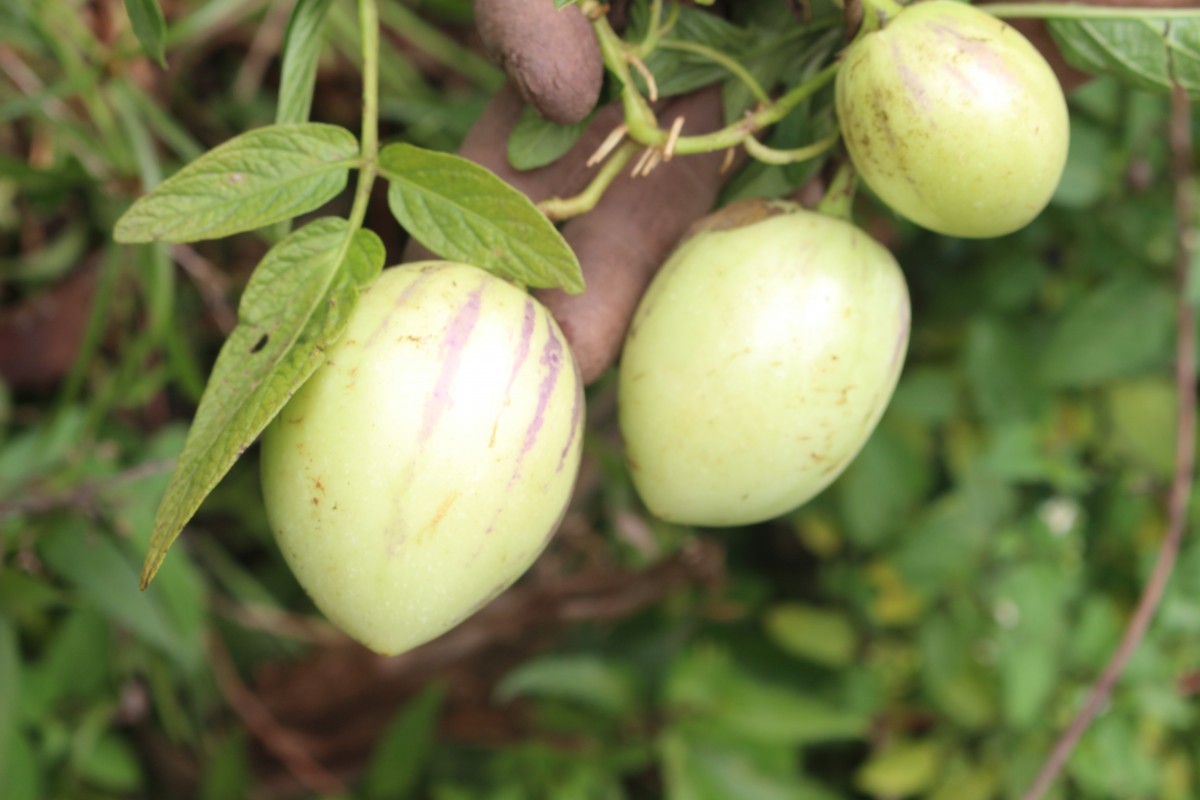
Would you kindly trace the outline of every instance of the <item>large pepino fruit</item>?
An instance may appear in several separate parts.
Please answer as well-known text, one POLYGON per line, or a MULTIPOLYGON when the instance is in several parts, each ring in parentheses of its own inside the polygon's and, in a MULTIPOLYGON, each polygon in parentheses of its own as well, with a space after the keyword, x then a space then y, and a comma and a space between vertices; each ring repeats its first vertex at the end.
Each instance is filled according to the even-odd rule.
POLYGON ((903 275, 889 252, 850 223, 784 203, 735 205, 713 216, 670 257, 642 300, 624 345, 619 378, 619 421, 634 485, 652 513, 668 521, 713 526, 748 524, 775 517, 804 503, 836 478, 864 444, 888 404, 905 358, 910 320, 909 298, 903 275))
POLYGON ((580 462, 583 416, 582 385, 566 342, 550 314, 525 292, 472 266, 443 262, 425 262, 386 270, 361 298, 343 335, 327 354, 327 360, 270 425, 262 443, 262 483, 270 525, 285 558, 317 606, 339 627, 379 653, 396 654, 436 637, 478 609, 519 577, 546 545, 566 508, 580 462))
POLYGON ((928 0, 905 8, 880 29, 862 36, 848 48, 836 79, 836 107, 845 143, 857 170, 874 192, 897 212, 929 230, 960 237, 986 237, 1007 234, 1026 225, 1047 205, 1060 179, 1067 155, 1069 122, 1064 95, 1055 74, 1037 50, 1017 30, 984 11, 953 0, 928 0))

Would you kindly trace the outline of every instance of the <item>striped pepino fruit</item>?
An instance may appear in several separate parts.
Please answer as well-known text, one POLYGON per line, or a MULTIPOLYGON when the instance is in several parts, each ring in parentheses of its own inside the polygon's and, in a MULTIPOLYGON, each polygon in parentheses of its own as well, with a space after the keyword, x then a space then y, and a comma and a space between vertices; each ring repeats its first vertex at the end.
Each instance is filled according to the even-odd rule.
POLYGON ((583 417, 582 383, 563 335, 549 313, 525 292, 475 267, 445 262, 425 262, 389 269, 363 294, 341 338, 327 353, 327 359, 266 430, 263 441, 262 483, 270 526, 288 563, 317 606, 339 627, 378 653, 397 654, 438 636, 484 605, 518 578, 548 543, 567 506, 580 461, 583 417))

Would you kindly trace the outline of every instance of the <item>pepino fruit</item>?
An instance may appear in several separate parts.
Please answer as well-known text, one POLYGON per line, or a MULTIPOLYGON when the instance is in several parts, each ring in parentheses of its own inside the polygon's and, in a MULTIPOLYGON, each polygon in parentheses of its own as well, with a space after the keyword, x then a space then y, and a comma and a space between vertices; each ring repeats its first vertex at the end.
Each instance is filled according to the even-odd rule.
POLYGON ((1037 50, 1014 28, 981 10, 953 0, 928 0, 903 9, 880 29, 862 36, 848 48, 836 80, 836 107, 843 136, 856 169, 873 191, 899 214, 930 230, 959 237, 989 237, 1009 233, 1026 225, 1047 205, 1061 177, 1067 153, 1069 124, 1065 99, 1055 74, 1037 50))
POLYGON ((535 559, 556 529, 569 499, 580 461, 583 414, 582 384, 563 336, 548 312, 526 293, 474 267, 444 262, 425 262, 386 270, 361 298, 342 337, 327 353, 327 360, 268 427, 262 443, 262 483, 270 526, 289 565, 317 606, 339 627, 379 653, 397 654, 442 634, 510 585, 535 559))
POLYGON ((803 504, 834 480, 862 447, 888 404, 906 355, 910 317, 909 297, 903 276, 891 253, 849 223, 788 204, 752 202, 719 211, 676 250, 656 277, 635 314, 622 355, 618 394, 619 421, 634 485, 652 513, 668 521, 713 526, 748 524, 772 518, 803 504))

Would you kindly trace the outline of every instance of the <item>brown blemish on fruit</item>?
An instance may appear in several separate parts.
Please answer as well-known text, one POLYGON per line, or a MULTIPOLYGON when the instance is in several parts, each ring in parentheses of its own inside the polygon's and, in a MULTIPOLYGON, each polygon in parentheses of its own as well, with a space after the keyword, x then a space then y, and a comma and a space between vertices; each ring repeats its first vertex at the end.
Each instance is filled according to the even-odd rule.
POLYGON ((454 504, 461 495, 458 491, 453 492, 444 499, 435 512, 434 516, 430 523, 426 526, 426 530, 432 529, 439 525, 454 504))
POLYGON ((768 200, 761 198, 750 198, 733 203, 697 221, 689 227, 680 243, 681 244, 702 233, 731 230, 745 227, 770 218, 794 212, 799 207, 786 201, 768 200))

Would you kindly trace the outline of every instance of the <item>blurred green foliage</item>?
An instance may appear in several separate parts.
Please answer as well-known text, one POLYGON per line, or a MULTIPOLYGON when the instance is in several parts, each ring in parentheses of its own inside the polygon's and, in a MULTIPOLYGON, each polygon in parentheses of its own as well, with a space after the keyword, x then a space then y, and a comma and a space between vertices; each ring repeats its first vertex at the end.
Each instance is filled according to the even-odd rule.
MULTIPOLYGON (((591 388, 590 472, 562 536, 526 583, 532 588, 620 573, 603 613, 583 607, 557 628, 533 617, 526 636, 438 663, 439 679, 389 692, 378 662, 351 659, 333 677, 305 666, 349 646, 317 619, 271 544, 259 500, 253 450, 206 503, 148 591, 137 591, 137 575, 158 500, 239 290, 267 242, 251 235, 189 248, 116 247, 108 232, 135 195, 213 145, 273 118, 271 59, 255 61, 255 42, 280 32, 289 3, 231 0, 165 2, 167 73, 155 72, 110 4, 20 0, 0 6, 0 345, 37 350, 36 367, 0 390, 0 783, 5 800, 108 800, 150 797, 573 798, 920 798, 960 800, 1019 797, 1117 642, 1158 547, 1174 447, 1172 236, 1165 100, 1103 79, 1072 96, 1072 156, 1053 206, 1025 231, 981 243, 923 234, 863 198, 859 221, 894 248, 913 288, 914 324, 910 357, 890 412, 855 464, 827 493, 787 518, 748 530, 698 532, 648 520, 632 493, 613 439, 611 379, 591 388), (684 558, 697 540, 719 543, 719 579, 690 581, 650 603, 618 603, 652 583, 656 565, 684 558), (387 722, 376 735, 355 737, 362 707, 307 708, 357 682, 382 687, 369 703, 387 722), (59 309, 37 328, 19 328, 35 305, 59 309), (81 273, 91 282, 81 300, 60 290, 81 273), (306 694, 271 694, 288 674, 306 694), (323 756, 317 745, 336 736, 349 742, 323 756)), ((1185 799, 1200 796, 1200 726, 1193 697, 1200 688, 1200 544, 1189 540, 1151 633, 1080 747, 1053 797, 1185 799)), ((468 2, 384 3, 383 20, 399 44, 385 53, 383 107, 394 137, 439 149, 456 147, 498 78, 456 42, 470 30, 468 2)), ((353 127, 356 41, 350 4, 333 3, 313 117, 353 127)), ((805 176, 771 167, 745 185, 787 189, 805 176)))

